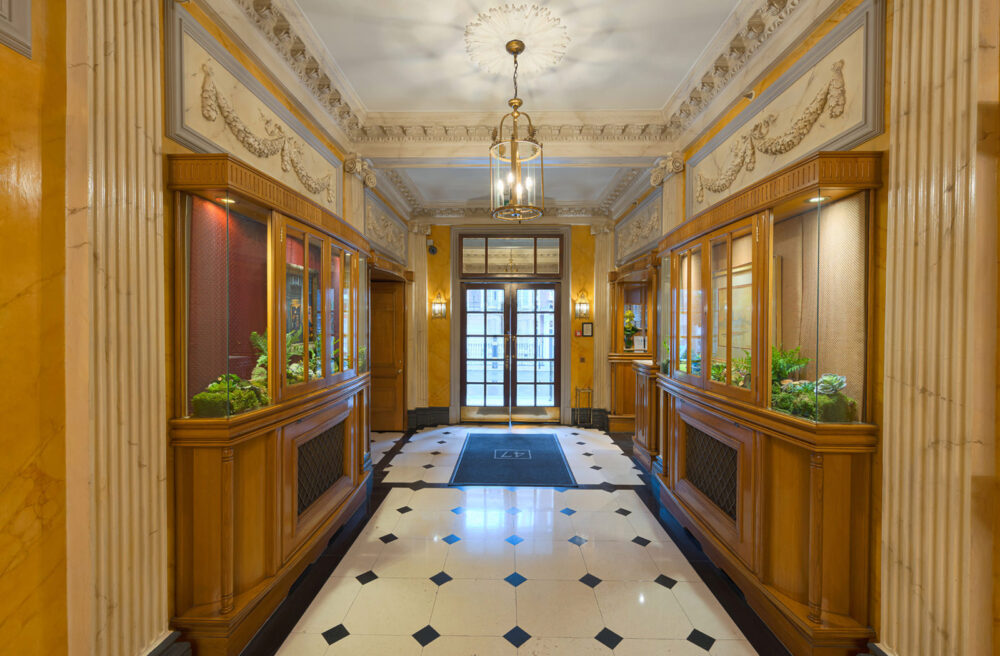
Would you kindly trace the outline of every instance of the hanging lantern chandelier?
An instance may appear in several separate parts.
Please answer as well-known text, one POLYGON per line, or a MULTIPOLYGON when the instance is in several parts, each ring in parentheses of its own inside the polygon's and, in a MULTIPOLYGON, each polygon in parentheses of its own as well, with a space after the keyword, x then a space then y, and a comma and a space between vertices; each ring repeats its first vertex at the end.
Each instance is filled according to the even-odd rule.
POLYGON ((524 102, 518 96, 517 78, 518 66, 517 58, 525 49, 525 43, 516 39, 506 42, 506 50, 514 58, 514 97, 507 102, 512 111, 504 115, 493 132, 490 154, 491 192, 491 214, 493 218, 508 221, 523 221, 542 217, 544 209, 543 159, 541 144, 537 141, 534 127, 528 114, 519 111, 524 102), (527 122, 527 129, 522 124, 523 120, 527 122))

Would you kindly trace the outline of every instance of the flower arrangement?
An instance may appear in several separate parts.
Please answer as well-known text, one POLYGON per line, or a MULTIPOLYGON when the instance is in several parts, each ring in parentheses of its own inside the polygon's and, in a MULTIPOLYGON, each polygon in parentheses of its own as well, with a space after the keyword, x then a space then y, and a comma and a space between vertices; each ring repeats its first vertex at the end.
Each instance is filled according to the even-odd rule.
POLYGON ((624 330, 623 328, 625 347, 626 350, 632 350, 634 346, 634 335, 639 332, 638 328, 635 321, 635 313, 631 310, 626 310, 624 314, 624 330))

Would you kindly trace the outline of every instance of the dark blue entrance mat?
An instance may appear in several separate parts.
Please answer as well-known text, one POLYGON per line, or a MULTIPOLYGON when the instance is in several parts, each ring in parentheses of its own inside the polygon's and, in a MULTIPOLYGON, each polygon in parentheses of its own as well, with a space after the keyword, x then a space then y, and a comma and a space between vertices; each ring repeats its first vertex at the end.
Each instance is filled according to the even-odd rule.
POLYGON ((453 486, 466 485, 501 486, 540 486, 573 487, 577 485, 555 434, 547 433, 469 433, 449 484, 453 486))

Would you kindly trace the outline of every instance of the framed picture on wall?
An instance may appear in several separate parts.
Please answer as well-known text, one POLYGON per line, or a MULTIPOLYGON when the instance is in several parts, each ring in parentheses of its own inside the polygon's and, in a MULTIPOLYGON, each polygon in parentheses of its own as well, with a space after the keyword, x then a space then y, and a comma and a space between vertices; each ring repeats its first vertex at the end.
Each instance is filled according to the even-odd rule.
POLYGON ((584 322, 582 325, 582 336, 587 337, 593 337, 593 322, 584 322))

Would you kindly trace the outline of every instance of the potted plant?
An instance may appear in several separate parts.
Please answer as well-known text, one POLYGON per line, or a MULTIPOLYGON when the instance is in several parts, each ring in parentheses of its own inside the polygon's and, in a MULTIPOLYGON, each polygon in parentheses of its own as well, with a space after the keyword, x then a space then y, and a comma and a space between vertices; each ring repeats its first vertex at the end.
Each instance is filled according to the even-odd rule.
POLYGON ((627 351, 633 350, 634 346, 634 335, 639 332, 638 328, 635 321, 635 313, 631 310, 626 310, 624 314, 624 330, 623 328, 625 349, 627 351))
POLYGON ((670 352, 669 341, 665 339, 662 341, 662 345, 660 367, 662 373, 669 373, 670 369, 670 352))

